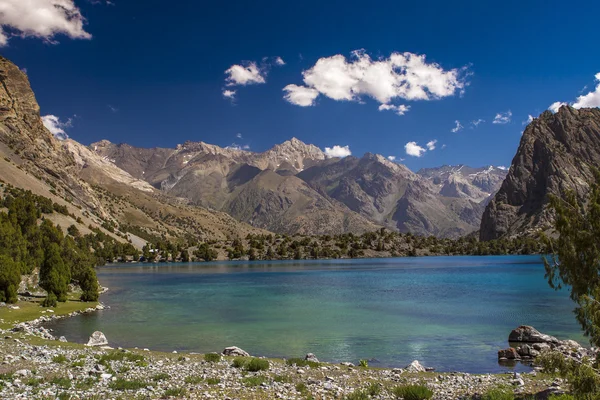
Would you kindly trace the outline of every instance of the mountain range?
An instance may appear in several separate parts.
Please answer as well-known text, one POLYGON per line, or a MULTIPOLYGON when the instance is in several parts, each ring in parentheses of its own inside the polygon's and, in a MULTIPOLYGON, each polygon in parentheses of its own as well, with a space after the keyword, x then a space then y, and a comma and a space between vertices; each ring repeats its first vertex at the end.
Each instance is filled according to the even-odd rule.
POLYGON ((456 237, 478 232, 481 241, 510 236, 532 235, 551 226, 553 217, 548 208, 548 195, 563 195, 566 190, 574 190, 582 200, 589 189, 593 168, 600 166, 600 110, 563 107, 556 113, 545 112, 527 126, 510 168, 489 166, 478 168, 461 165, 422 169, 415 172, 380 155, 368 153, 361 157, 330 158, 317 147, 293 138, 264 152, 254 152, 197 142, 186 142, 173 148, 142 148, 102 140, 87 146, 71 139, 59 140, 44 127, 36 100, 25 73, 7 59, 0 57, 0 175, 2 182, 27 189, 67 206, 74 220, 81 219, 87 228, 102 229, 121 240, 149 237, 181 237, 195 240, 230 239, 253 233, 277 233, 293 235, 360 233, 384 228, 421 235, 456 237), (119 236, 110 226, 129 234, 119 236))
POLYGON ((255 227, 286 234, 319 234, 360 233, 385 227, 403 232, 446 237, 460 236, 477 230, 486 202, 499 187, 506 173, 503 169, 492 167, 476 169, 464 166, 428 169, 414 173, 403 165, 391 161, 379 155, 367 153, 362 157, 329 158, 317 147, 293 138, 262 153, 220 147, 200 142, 187 142, 174 148, 139 148, 124 144, 114 144, 104 140, 90 145, 90 150, 136 178, 145 181, 157 189, 172 196, 186 198, 193 204, 224 212, 255 227))

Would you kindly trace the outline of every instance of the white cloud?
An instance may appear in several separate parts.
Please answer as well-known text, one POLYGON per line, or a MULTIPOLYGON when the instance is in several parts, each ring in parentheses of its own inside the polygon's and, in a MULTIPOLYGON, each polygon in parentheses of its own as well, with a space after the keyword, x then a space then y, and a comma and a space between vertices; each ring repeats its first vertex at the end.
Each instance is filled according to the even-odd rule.
POLYGON ((241 65, 233 65, 228 69, 224 72, 229 76, 226 78, 227 86, 255 84, 260 84, 266 82, 265 77, 265 71, 258 67, 255 62, 248 62, 245 66, 241 65))
POLYGON ((64 129, 72 127, 72 119, 70 118, 65 122, 60 121, 59 117, 52 115, 46 115, 41 117, 43 124, 58 140, 63 140, 70 138, 64 129))
POLYGON ((406 154, 412 156, 417 157, 421 157, 427 150, 419 145, 415 142, 414 141, 406 143, 405 148, 406 154))
POLYGON ((429 150, 431 151, 435 149, 436 147, 437 140, 430 140, 426 145, 428 149, 429 150))
POLYGON ((352 154, 348 145, 344 146, 335 145, 332 147, 325 147, 325 148, 324 152, 326 156, 330 158, 332 157, 343 158, 351 155, 352 154))
POLYGON ((506 166, 498 166, 495 168, 497 168, 504 171, 508 169, 506 166))
POLYGON ((250 148, 250 146, 248 145, 243 145, 242 148, 244 150, 249 150, 250 148))
POLYGON ((525 125, 531 123, 535 119, 532 115, 528 115, 528 116, 527 120, 522 123, 522 125, 525 125))
POLYGON ((56 43, 54 37, 59 34, 63 34, 73 39, 91 39, 91 35, 82 28, 86 20, 72 0, 0 0, 0 46, 6 46, 11 36, 40 38, 49 43, 56 43))
POLYGON ((455 133, 463 129, 463 127, 460 122, 461 121, 455 120, 455 127, 450 130, 452 131, 450 132, 455 133))
POLYGON ((379 111, 392 110, 398 115, 401 116, 406 115, 404 114, 410 110, 410 106, 403 105, 393 106, 395 105, 386 104, 382 104, 378 107, 379 111))
POLYGON ((567 105, 567 103, 563 102, 558 102, 558 101, 553 103, 549 106, 548 110, 552 111, 554 113, 558 112, 558 111, 563 105, 567 105))
POLYGON ((243 138, 241 137, 243 137, 241 133, 237 133, 236 136, 236 138, 241 139, 243 138))
POLYGON ((226 89, 222 91, 222 93, 223 97, 227 99, 234 100, 236 95, 236 90, 232 90, 226 89))
POLYGON ((503 113, 497 113, 493 121, 493 124, 506 124, 510 122, 511 122, 512 113, 509 109, 507 112, 503 113))
POLYGON ((395 161, 396 160, 396 156, 388 156, 387 159, 391 161, 395 161))
POLYGON ((595 75, 596 82, 598 82, 595 90, 588 93, 584 95, 577 97, 576 101, 572 106, 577 109, 587 107, 600 107, 600 72, 595 75))
POLYGON ((245 150, 249 150, 251 146, 247 145, 243 145, 243 146, 236 143, 232 143, 231 145, 225 147, 225 149, 240 151, 245 150))
POLYGON ((310 88, 334 100, 360 101, 363 96, 370 97, 382 104, 387 104, 395 98, 401 98, 407 100, 432 100, 454 95, 457 91, 461 92, 467 85, 464 78, 466 68, 445 70, 436 63, 427 63, 424 56, 411 53, 392 53, 389 58, 382 58, 374 60, 362 50, 353 51, 349 62, 344 56, 339 54, 319 59, 314 66, 303 72, 303 79, 306 89, 310 88))
POLYGON ((290 84, 283 88, 284 93, 285 91, 284 99, 290 103, 300 106, 305 107, 314 105, 316 97, 320 94, 317 90, 310 88, 293 84, 290 84))
POLYGON ((275 65, 279 66, 283 66, 286 65, 285 61, 280 57, 276 57, 274 61, 275 65))
POLYGON ((480 124, 485 122, 486 121, 482 119, 479 119, 471 121, 471 125, 475 127, 476 128, 477 128, 479 124, 480 126, 480 124))
POLYGON ((111 112, 116 113, 119 111, 117 108, 109 104, 108 107, 109 108, 111 112))

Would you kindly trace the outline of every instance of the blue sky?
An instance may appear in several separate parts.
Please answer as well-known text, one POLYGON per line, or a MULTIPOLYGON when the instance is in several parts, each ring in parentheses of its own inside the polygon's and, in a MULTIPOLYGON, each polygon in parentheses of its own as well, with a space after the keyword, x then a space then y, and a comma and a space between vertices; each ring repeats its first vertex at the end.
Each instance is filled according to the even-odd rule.
MULTIPOLYGON (((64 130, 74 139, 86 144, 103 139, 146 147, 172 147, 189 139, 225 146, 235 143, 260 152, 293 136, 320 147, 347 146, 355 157, 370 152, 394 157, 414 170, 443 164, 510 165, 529 115, 537 116, 556 101, 572 102, 589 93, 588 105, 600 98, 595 76, 600 70, 597 21, 600 2, 585 1, 569 4, 556 1, 427 1, 420 2, 386 1, 219 2, 177 1, 87 0, 75 0, 70 11, 79 14, 62 24, 60 13, 35 20, 36 10, 27 9, 19 0, 0 0, 0 8, 13 7, 1 14, 0 54, 26 69, 44 115, 55 115, 62 123, 73 120, 64 130), (413 53, 418 66, 395 69, 396 86, 388 85, 376 66, 390 67, 392 54, 413 53), (312 97, 301 106, 284 99, 287 85, 297 85, 312 97), (392 110, 378 110, 387 107, 408 106, 403 116, 392 110), (239 76, 226 73, 235 64, 244 69, 239 76), (224 90, 236 91, 233 100, 223 96, 224 90), (243 85, 243 78, 265 82, 243 85), (437 139, 434 150, 428 150, 427 143, 437 139), (458 120, 463 128, 452 133, 458 120), (276 64, 279 56, 286 65, 276 64), (484 120, 476 127, 470 122, 484 120)), ((31 0, 31 7, 51 7, 56 0, 31 0)))

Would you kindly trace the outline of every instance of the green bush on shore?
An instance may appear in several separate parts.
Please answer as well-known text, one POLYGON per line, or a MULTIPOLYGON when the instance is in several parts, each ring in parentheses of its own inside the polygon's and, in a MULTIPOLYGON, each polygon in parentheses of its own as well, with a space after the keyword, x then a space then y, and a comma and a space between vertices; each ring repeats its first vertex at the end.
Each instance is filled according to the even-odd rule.
POLYGON ((221 359, 221 355, 217 353, 208 353, 204 355, 204 360, 208 362, 219 362, 221 359))
POLYGON ((404 400, 425 400, 429 399, 433 396, 433 392, 424 385, 419 385, 415 384, 413 385, 399 386, 395 387, 392 391, 393 395, 404 400))

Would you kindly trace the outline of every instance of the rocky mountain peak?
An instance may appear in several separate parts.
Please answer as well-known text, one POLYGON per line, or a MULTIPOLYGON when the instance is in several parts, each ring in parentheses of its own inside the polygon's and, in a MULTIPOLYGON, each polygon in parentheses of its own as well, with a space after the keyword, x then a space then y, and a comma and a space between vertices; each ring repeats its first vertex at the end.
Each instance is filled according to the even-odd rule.
POLYGON ((506 178, 496 196, 488 205, 484 213, 481 225, 480 238, 486 240, 543 230, 551 226, 554 218, 547 208, 549 195, 563 196, 566 190, 574 190, 578 197, 583 199, 589 190, 589 183, 592 178, 591 168, 600 167, 600 108, 583 108, 578 110, 568 106, 562 106, 555 114, 546 111, 528 125, 524 132, 518 149, 506 178))

